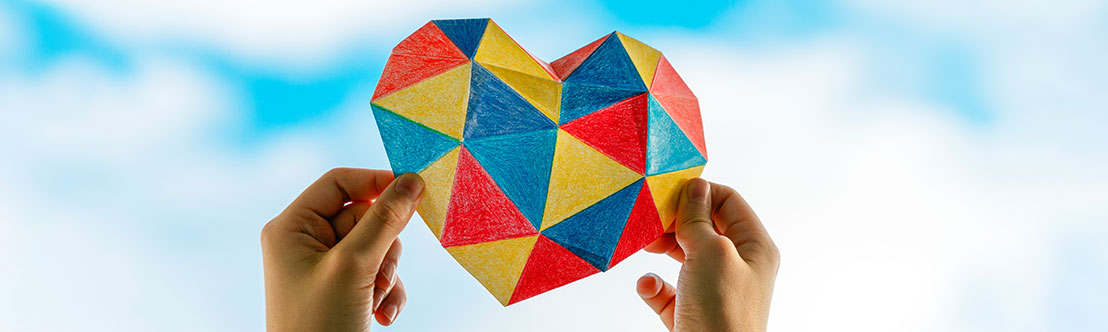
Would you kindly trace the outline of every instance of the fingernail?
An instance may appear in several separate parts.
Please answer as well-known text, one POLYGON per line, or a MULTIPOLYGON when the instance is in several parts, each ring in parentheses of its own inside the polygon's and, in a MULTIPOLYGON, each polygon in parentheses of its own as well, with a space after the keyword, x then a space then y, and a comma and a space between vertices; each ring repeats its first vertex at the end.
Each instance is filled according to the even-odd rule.
POLYGON ((689 201, 693 203, 702 204, 707 203, 709 194, 710 187, 708 183, 701 179, 697 178, 691 180, 689 184, 688 193, 689 197, 689 201))
POLYGON ((406 173, 397 178, 393 189, 413 200, 417 199, 422 192, 424 185, 422 179, 418 176, 412 173, 406 173))
POLYGON ((379 288, 375 288, 372 301, 373 301, 373 309, 375 312, 378 308, 378 307, 382 302, 385 295, 385 291, 384 290, 379 288))
POLYGON ((660 277, 653 273, 646 273, 643 277, 649 278, 652 280, 652 284, 648 285, 649 288, 646 289, 638 288, 638 293, 643 296, 650 297, 658 293, 660 287, 659 287, 662 283, 660 277))
POLYGON ((396 264, 390 262, 385 264, 384 265, 382 269, 381 274, 391 281, 395 279, 394 278, 395 272, 397 267, 396 264))
POLYGON ((388 317, 390 324, 394 322, 398 310, 396 305, 392 305, 390 304, 383 310, 384 314, 388 317))

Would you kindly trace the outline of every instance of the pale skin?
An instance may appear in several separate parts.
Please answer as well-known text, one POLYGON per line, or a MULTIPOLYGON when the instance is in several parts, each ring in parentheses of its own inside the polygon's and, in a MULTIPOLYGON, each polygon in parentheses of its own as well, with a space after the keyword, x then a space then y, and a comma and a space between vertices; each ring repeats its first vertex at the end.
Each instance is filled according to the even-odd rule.
POLYGON ((679 195, 678 210, 673 233, 668 233, 646 247, 647 251, 667 254, 683 264, 675 287, 653 274, 646 274, 637 281, 637 292, 670 331, 765 331, 774 284, 779 264, 779 252, 758 217, 742 197, 734 189, 700 179, 691 179, 679 195))
MULTIPOLYGON (((395 322, 406 303, 405 287, 396 273, 401 251, 398 235, 407 224, 423 196, 423 180, 416 174, 405 174, 394 179, 390 171, 358 169, 333 169, 312 184, 283 211, 263 228, 261 235, 265 277, 267 331, 368 331, 372 320, 386 326, 395 322)), ((777 249, 753 211, 733 189, 695 178, 682 190, 674 233, 669 233, 646 247, 648 251, 668 254, 683 263, 676 288, 650 273, 639 279, 636 288, 641 297, 671 331, 764 331, 778 262, 777 249)))

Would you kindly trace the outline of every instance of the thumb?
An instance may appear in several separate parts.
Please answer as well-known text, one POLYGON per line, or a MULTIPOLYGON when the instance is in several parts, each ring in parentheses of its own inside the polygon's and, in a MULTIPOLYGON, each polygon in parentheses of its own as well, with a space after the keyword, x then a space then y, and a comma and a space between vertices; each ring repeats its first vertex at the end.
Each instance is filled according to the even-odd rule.
POLYGON ((412 173, 406 173, 396 178, 370 206, 366 212, 346 237, 341 240, 335 249, 351 252, 355 256, 371 260, 371 266, 377 266, 394 241, 407 224, 422 198, 424 183, 419 175, 412 173))
POLYGON ((711 209, 710 184, 705 180, 698 178, 694 178, 687 183, 682 192, 678 201, 676 225, 675 230, 677 241, 686 254, 686 260, 690 256, 694 256, 716 242, 722 240, 721 236, 716 231, 711 218, 711 209))

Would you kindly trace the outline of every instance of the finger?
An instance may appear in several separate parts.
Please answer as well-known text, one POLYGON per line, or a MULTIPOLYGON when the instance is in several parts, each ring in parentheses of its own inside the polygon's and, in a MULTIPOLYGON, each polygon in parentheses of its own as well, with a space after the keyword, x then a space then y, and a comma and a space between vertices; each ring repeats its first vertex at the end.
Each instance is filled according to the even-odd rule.
POLYGON ((677 246, 677 243, 673 233, 665 233, 651 243, 644 247, 644 250, 654 253, 665 253, 677 246))
MULTIPOLYGON (((699 255, 716 255, 717 252, 707 250, 718 248, 725 239, 718 234, 711 219, 711 199, 710 184, 702 179, 696 178, 689 181, 683 189, 678 202, 675 238, 683 250, 686 258, 699 255)), ((730 247, 731 243, 727 241, 726 246, 730 247)))
POLYGON ((665 233, 653 242, 647 245, 644 249, 649 252, 656 253, 663 253, 678 261, 683 263, 685 257, 684 252, 677 242, 673 233, 665 233))
POLYGON ((330 220, 335 235, 336 241, 341 241, 354 227, 359 219, 363 216, 370 206, 370 202, 360 201, 358 202, 354 202, 344 207, 333 217, 330 220))
POLYGON ((395 239, 385 256, 380 266, 374 283, 375 285, 372 310, 376 311, 381 302, 393 287, 396 279, 398 263, 402 250, 402 246, 399 239, 395 239))
POLYGON ((382 262, 384 255, 412 216, 422 197, 424 184, 422 179, 414 173, 408 173, 402 175, 390 184, 370 206, 365 215, 361 218, 350 232, 335 248, 339 252, 348 252, 355 256, 366 258, 368 266, 378 267, 382 262))
POLYGON ((685 262, 686 254, 681 246, 673 246, 675 247, 666 252, 667 255, 677 261, 683 263, 685 262))
POLYGON ((711 196, 712 200, 712 214, 716 226, 722 234, 733 242, 739 254, 748 262, 763 262, 776 264, 779 255, 776 247, 762 223, 751 207, 739 193, 733 189, 724 185, 712 184, 711 196))
POLYGON ((292 211, 305 210, 327 219, 335 215, 349 201, 368 201, 376 198, 393 179, 391 171, 347 168, 337 168, 329 171, 302 192, 289 206, 285 211, 292 211))
POLYGON ((639 278, 637 285, 637 292, 646 304, 658 315, 669 330, 673 329, 676 289, 671 285, 667 283, 658 276, 652 273, 649 273, 639 278))
POLYGON ((404 307, 406 303, 406 291, 402 281, 397 277, 395 285, 381 304, 381 310, 375 311, 375 316, 379 324, 386 326, 388 326, 395 322, 397 317, 404 307))

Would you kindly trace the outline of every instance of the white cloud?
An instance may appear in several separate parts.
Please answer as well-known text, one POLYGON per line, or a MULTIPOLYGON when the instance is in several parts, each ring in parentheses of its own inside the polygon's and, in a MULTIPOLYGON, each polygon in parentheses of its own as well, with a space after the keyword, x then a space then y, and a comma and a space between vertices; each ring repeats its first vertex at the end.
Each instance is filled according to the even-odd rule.
POLYGON ((256 62, 308 66, 329 63, 353 48, 392 44, 431 19, 457 17, 486 17, 524 6, 510 1, 488 0, 460 2, 452 1, 351 1, 347 0, 299 1, 158 1, 116 0, 105 2, 54 0, 54 4, 104 36, 127 45, 157 45, 179 42, 195 43, 205 47, 211 47, 239 58, 256 62))
POLYGON ((850 2, 849 8, 865 20, 879 20, 900 31, 914 34, 904 37, 941 40, 965 47, 981 69, 983 94, 1001 112, 998 121, 1007 122, 1011 129, 1042 134, 1047 130, 1052 131, 1076 132, 1105 144, 1104 137, 1093 123, 1105 121, 1102 95, 1108 92, 1108 68, 1099 64, 1108 54, 1102 13, 1108 10, 1108 2, 1084 0, 1042 2, 1030 1, 996 1, 974 2, 942 1, 900 3, 861 0, 850 2), (1082 117, 1088 121, 1071 121, 1082 117))
POLYGON ((221 145, 235 102, 220 83, 191 65, 157 57, 136 57, 132 68, 121 71, 105 68, 80 56, 72 56, 46 69, 41 76, 6 76, 0 79, 0 109, 4 109, 5 121, 0 122, 0 154, 7 156, 0 168, 0 216, 7 221, 0 251, 0 261, 7 267, 0 277, 0 294, 6 299, 0 308, 0 330, 241 330, 258 328, 261 310, 260 273, 256 241, 258 229, 307 182, 296 175, 321 173, 330 152, 321 150, 317 132, 308 138, 262 144, 256 152, 245 154, 221 145))
POLYGON ((168 144, 181 144, 171 140, 197 137, 205 127, 215 125, 215 113, 228 110, 229 97, 217 81, 200 74, 194 69, 163 60, 142 58, 134 68, 121 71, 108 70, 80 56, 73 56, 54 65, 39 76, 25 79, 13 78, 0 81, 0 107, 10 111, 17 121, 5 121, 3 125, 6 134, 26 143, 27 153, 49 152, 70 157, 93 154, 105 159, 127 156, 168 144))
POLYGON ((528 50, 547 61, 552 61, 616 29, 604 21, 607 17, 602 8, 585 3, 526 2, 495 0, 483 0, 462 2, 435 0, 405 1, 362 1, 340 0, 312 1, 224 1, 208 0, 181 2, 121 0, 94 3, 70 0, 49 0, 50 3, 97 37, 129 50, 158 50, 179 51, 184 46, 199 47, 255 66, 292 72, 317 70, 340 61, 350 61, 350 54, 370 50, 387 50, 428 21, 435 19, 479 17, 491 17, 528 50), (550 24, 531 24, 544 21, 550 24))

